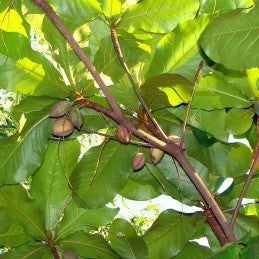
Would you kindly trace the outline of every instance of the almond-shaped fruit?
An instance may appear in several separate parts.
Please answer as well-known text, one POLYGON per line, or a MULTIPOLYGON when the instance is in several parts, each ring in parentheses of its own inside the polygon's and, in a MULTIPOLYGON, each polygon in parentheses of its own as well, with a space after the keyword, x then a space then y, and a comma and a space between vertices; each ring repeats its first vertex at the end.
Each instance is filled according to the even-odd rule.
POLYGON ((50 117, 56 118, 64 116, 68 111, 71 105, 70 101, 64 100, 62 101, 60 101, 52 106, 51 110, 49 114, 49 118, 50 117))
POLYGON ((157 164, 160 162, 164 154, 165 153, 161 150, 157 148, 150 148, 150 158, 152 163, 156 165, 157 164))
POLYGON ((145 155, 142 153, 136 153, 133 159, 132 163, 132 167, 134 171, 140 170, 145 164, 145 155))
POLYGON ((120 142, 124 143, 128 143, 129 142, 131 137, 131 133, 128 129, 121 125, 118 125, 115 131, 116 136, 120 142))
POLYGON ((83 123, 83 119, 82 115, 80 111, 77 107, 73 107, 69 110, 68 115, 68 117, 72 123, 74 127, 75 127, 80 130, 80 127, 81 129, 83 123))
POLYGON ((74 128, 71 122, 68 118, 63 117, 58 119, 53 123, 52 130, 52 134, 56 136, 63 137, 70 135, 73 132, 74 128))

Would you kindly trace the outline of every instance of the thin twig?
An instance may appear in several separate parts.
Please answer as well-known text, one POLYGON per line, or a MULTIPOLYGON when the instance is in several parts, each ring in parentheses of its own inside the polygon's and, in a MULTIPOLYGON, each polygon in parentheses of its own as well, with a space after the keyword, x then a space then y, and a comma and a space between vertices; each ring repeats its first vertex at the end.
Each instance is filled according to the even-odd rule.
POLYGON ((193 99, 196 87, 198 79, 201 73, 202 67, 203 69, 204 62, 205 61, 201 60, 198 67, 194 80, 193 87, 190 100, 188 103, 187 108, 184 119, 183 123, 181 139, 180 144, 180 148, 183 149, 184 140, 184 136, 186 128, 188 118, 190 111, 191 106, 193 99))
POLYGON ((249 186, 251 180, 256 169, 257 165, 257 164, 259 161, 259 115, 257 118, 257 143, 254 154, 253 155, 254 158, 253 159, 251 167, 244 185, 237 203, 233 216, 232 216, 230 225, 233 230, 233 228, 234 224, 238 214, 240 208, 242 203, 242 201, 249 186))
MULTIPOLYGON (((105 133, 103 133, 96 131, 84 128, 81 128, 81 131, 88 133, 93 134, 99 135, 104 137, 107 138, 114 140, 119 141, 117 137, 115 136, 110 135, 105 133)), ((138 141, 130 140, 128 143, 139 146, 149 147, 153 147, 155 146, 151 145, 148 143, 138 141)))
POLYGON ((167 140, 167 136, 166 135, 154 117, 149 110, 139 91, 137 86, 130 72, 122 52, 121 49, 118 39, 115 26, 112 24, 110 28, 111 32, 111 36, 114 48, 114 49, 121 64, 128 77, 129 80, 132 85, 133 89, 139 100, 149 117, 151 121, 160 133, 162 137, 162 140, 167 140))

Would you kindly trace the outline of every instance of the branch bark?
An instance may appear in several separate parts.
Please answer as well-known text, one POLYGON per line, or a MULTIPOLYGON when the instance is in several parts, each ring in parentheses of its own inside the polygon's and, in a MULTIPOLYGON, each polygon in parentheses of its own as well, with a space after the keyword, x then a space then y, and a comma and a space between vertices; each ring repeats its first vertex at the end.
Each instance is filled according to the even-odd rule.
POLYGON ((60 31, 77 54, 78 56, 84 63, 103 92, 112 109, 111 110, 85 99, 80 99, 76 101, 84 106, 98 111, 108 116, 131 131, 135 135, 146 142, 164 151, 170 155, 176 158, 201 195, 213 212, 222 229, 230 242, 234 242, 235 238, 231 229, 224 215, 215 200, 199 176, 183 153, 180 147, 173 143, 167 143, 159 139, 136 127, 134 123, 124 117, 118 105, 100 76, 83 51, 73 37, 61 22, 57 15, 45 0, 31 0, 39 6, 43 10, 52 22, 60 31))

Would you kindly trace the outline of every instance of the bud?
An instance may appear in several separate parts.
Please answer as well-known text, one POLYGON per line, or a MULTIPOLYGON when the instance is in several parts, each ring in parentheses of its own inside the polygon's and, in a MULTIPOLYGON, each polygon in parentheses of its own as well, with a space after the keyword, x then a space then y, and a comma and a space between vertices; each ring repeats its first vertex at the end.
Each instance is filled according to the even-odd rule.
POLYGON ((62 101, 60 101, 54 105, 53 105, 49 114, 50 117, 52 117, 56 118, 64 116, 68 111, 70 107, 71 104, 70 101, 64 100, 62 101))
POLYGON ((145 155, 142 153, 136 153, 133 159, 132 163, 132 167, 134 171, 136 171, 140 169, 144 166, 145 162, 145 155))
POLYGON ((131 132, 123 126, 122 125, 118 125, 115 131, 116 136, 120 142, 124 143, 128 143, 130 140, 131 136, 131 132))
POLYGON ((153 164, 155 164, 155 165, 159 163, 162 158, 164 154, 165 153, 161 150, 157 148, 150 148, 150 158, 153 164))
POLYGON ((73 132, 74 128, 72 124, 68 118, 62 117, 64 118, 60 118, 55 121, 52 127, 52 134, 56 136, 62 137, 70 135, 73 132))
POLYGON ((169 142, 173 143, 179 146, 181 141, 181 138, 179 136, 175 135, 170 135, 168 138, 169 142))
POLYGON ((63 251, 62 255, 62 259, 77 259, 78 257, 75 253, 69 250, 64 250, 66 251, 63 251))
POLYGON ((68 117, 71 122, 72 122, 73 126, 80 130, 81 127, 83 123, 83 118, 81 113, 79 109, 75 107, 73 107, 69 110, 68 117))

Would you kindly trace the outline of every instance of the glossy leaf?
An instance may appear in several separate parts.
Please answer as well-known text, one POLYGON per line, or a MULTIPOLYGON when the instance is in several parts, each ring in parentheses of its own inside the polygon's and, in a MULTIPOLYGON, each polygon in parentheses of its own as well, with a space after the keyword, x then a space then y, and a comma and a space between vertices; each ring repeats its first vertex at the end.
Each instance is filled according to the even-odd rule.
POLYGON ((144 97, 144 100, 149 108, 154 110, 170 106, 176 106, 182 103, 188 102, 190 98, 192 87, 192 83, 183 77, 179 75, 175 74, 163 74, 158 76, 150 78, 141 86, 141 92, 144 97))
POLYGON ((202 15, 195 19, 184 22, 179 24, 171 33, 165 34, 159 42, 155 50, 154 57, 150 65, 150 69, 147 75, 147 77, 153 76, 159 74, 166 73, 170 73, 180 67, 194 56, 198 51, 197 41, 201 33, 202 33, 209 21, 209 17, 206 15, 202 15))
POLYGON ((108 141, 110 142, 105 142, 101 145, 90 149, 84 156, 78 164, 71 176, 70 181, 73 188, 73 199, 81 206, 88 208, 95 208, 103 206, 114 198, 119 191, 123 188, 127 181, 133 155, 131 155, 130 150, 128 146, 114 141, 108 141), (120 164, 116 162, 120 160, 120 164))
POLYGON ((30 235, 39 240, 46 240, 46 234, 44 226, 44 221, 42 216, 36 205, 36 202, 28 198, 26 190, 19 185, 15 185, 11 186, 5 186, 0 188, 0 207, 4 208, 11 219, 16 222, 22 225, 26 233, 30 234, 30 235))
POLYGON ((259 252, 259 238, 257 237, 253 237, 251 238, 250 238, 248 243, 241 251, 241 258, 256 258, 259 252))
POLYGON ((148 1, 141 1, 134 5, 130 6, 126 12, 123 16, 119 24, 120 27, 127 28, 142 29, 146 31, 155 32, 167 32, 173 29, 179 22, 191 19, 195 16, 195 14, 199 7, 198 1, 194 0, 189 0, 184 2, 184 3, 178 0, 174 1, 167 0, 160 2, 153 0, 148 1))
POLYGON ((200 42, 203 49, 208 56, 215 61, 222 64, 226 67, 232 69, 244 69, 258 66, 259 60, 259 55, 257 54, 259 51, 259 43, 258 38, 259 28, 258 30, 259 23, 258 14, 259 8, 257 5, 248 12, 243 12, 240 10, 236 10, 221 16, 210 23, 202 35, 200 42))
POLYGON ((234 135, 240 135, 244 133, 251 127, 253 119, 254 114, 254 110, 252 108, 248 109, 239 109, 233 108, 227 113, 226 120, 226 126, 225 124, 226 131, 234 135), (238 120, 238 124, 237 122, 238 120))
POLYGON ((116 255, 102 236, 98 234, 90 235, 83 232, 78 232, 73 235, 72 235, 61 241, 60 242, 60 247, 67 250, 71 250, 75 252, 77 254, 83 257, 90 258, 118 258, 116 255))
POLYGON ((32 181, 31 194, 32 198, 36 200, 38 205, 41 210, 43 215, 45 215, 45 225, 47 230, 53 231, 58 223, 63 213, 63 211, 71 195, 71 191, 68 185, 68 178, 75 167, 77 163, 78 158, 80 151, 80 146, 77 140, 70 141, 66 141, 62 142, 54 141, 50 142, 47 150, 45 156, 44 160, 40 168, 33 177, 32 181))
POLYGON ((26 179, 26 178, 34 173, 36 169, 38 169, 41 164, 45 152, 48 144, 48 139, 50 135, 50 130, 51 122, 48 116, 49 109, 46 109, 39 112, 28 113, 21 117, 20 123, 20 127, 18 133, 9 138, 0 140, 0 185, 18 183, 26 179))
POLYGON ((134 228, 130 223, 123 219, 116 219, 111 225, 108 237, 111 243, 111 246, 116 253, 118 253, 121 257, 126 259, 130 259, 134 258, 135 259, 139 258, 139 259, 143 258, 147 259, 148 257, 148 252, 147 247, 142 237, 137 236, 137 235, 134 228))
POLYGON ((119 0, 111 0, 113 1, 107 0, 99 0, 100 4, 101 2, 101 7, 105 16, 110 18, 111 17, 119 15, 121 10, 122 4, 123 1, 119 0))
POLYGON ((61 221, 57 227, 57 235, 56 240, 63 239, 69 235, 79 231, 89 232, 91 229, 95 229, 101 226, 103 226, 111 222, 115 216, 118 212, 118 209, 113 209, 105 207, 89 210, 91 209, 85 209, 77 207, 73 200, 67 205, 64 211, 64 215, 61 221))
POLYGON ((184 216, 172 210, 169 210, 162 212, 158 218, 153 224, 146 234, 145 233, 144 239, 148 247, 149 253, 149 258, 170 258, 176 255, 187 245, 188 241, 192 237, 196 230, 195 225, 197 218, 195 215, 189 216, 184 216))

